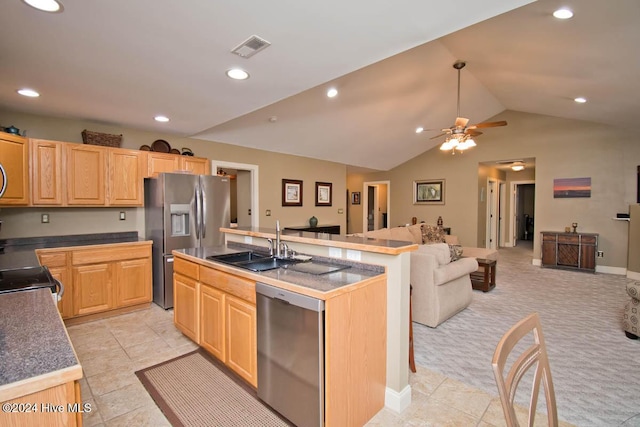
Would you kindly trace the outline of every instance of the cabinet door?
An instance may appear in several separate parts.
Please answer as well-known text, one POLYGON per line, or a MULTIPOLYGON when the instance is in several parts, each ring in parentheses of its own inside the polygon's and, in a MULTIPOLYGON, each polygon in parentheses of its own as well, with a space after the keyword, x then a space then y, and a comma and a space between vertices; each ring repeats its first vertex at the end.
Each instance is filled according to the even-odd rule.
POLYGON ((209 174, 209 163, 208 159, 188 156, 182 156, 181 163, 181 170, 188 171, 193 174, 201 175, 205 175, 209 174))
POLYGON ((147 155, 148 168, 147 177, 156 177, 160 173, 166 172, 170 173, 180 170, 180 162, 181 156, 173 154, 159 153, 148 152, 147 155))
POLYGON ((211 287, 200 283, 200 345, 221 361, 225 362, 225 311, 224 309, 225 297, 224 293, 211 287))
POLYGON ((55 205, 59 206, 64 204, 62 175, 63 171, 63 147, 64 143, 60 142, 43 140, 30 139, 31 161, 31 173, 32 205, 55 205))
POLYGON ((108 165, 109 169, 108 204, 118 206, 143 206, 144 202, 143 187, 143 158, 140 152, 135 150, 109 149, 109 154, 108 165))
POLYGON ((73 317, 73 289, 70 271, 67 267, 49 267, 50 272, 55 279, 62 283, 64 287, 64 292, 62 297, 58 304, 58 309, 63 319, 69 318, 73 317))
POLYGON ((188 337, 199 345, 199 283, 191 278, 178 274, 174 274, 174 324, 188 337))
POLYGON ((6 184, 6 188, 4 193, 0 199, 0 206, 29 205, 29 177, 28 154, 28 146, 27 139, 13 135, 4 133, 0 133, 0 164, 2 165, 6 175, 4 178, 0 173, 0 188, 6 184))
POLYGON ((227 295, 225 304, 226 318, 226 362, 228 366, 253 386, 257 388, 257 350, 256 327, 256 310, 255 306, 231 295, 227 295))
POLYGON ((100 263, 73 267, 73 282, 74 292, 73 296, 74 310, 74 315, 82 315, 100 312, 114 308, 114 296, 112 280, 112 264, 108 263, 100 263))
POLYGON ((66 176, 67 194, 67 204, 72 205, 106 205, 105 192, 106 184, 105 180, 106 156, 107 148, 87 145, 75 144, 66 144, 66 162, 67 172, 66 176))
POLYGON ((122 261, 115 263, 115 274, 116 308, 133 305, 151 302, 152 298, 151 263, 150 259, 138 259, 122 261))

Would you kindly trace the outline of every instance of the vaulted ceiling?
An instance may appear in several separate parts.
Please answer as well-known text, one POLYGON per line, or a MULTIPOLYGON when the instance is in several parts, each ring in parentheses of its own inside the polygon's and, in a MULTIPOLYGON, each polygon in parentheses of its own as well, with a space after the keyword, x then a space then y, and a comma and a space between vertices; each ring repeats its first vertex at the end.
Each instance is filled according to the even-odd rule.
MULTIPOLYGON (((461 73, 460 114, 474 123, 484 121, 507 109, 631 127, 640 119, 640 57, 636 54, 640 39, 640 4, 635 0, 600 1, 508 0, 395 1, 303 2, 288 0, 230 2, 199 0, 160 2, 150 0, 94 2, 63 0, 64 12, 53 14, 37 11, 18 0, 4 2, 0 28, 0 108, 43 115, 86 120, 329 160, 366 168, 388 170, 443 142, 429 139, 454 123, 457 112, 457 73, 451 65, 460 58, 468 63, 461 73), (254 34, 272 43, 247 60, 229 51, 254 34), (250 72, 248 81, 232 81, 224 73, 236 65, 250 72), (555 20, 550 14, 559 6, 569 6, 576 15, 568 21, 555 20), (39 90, 41 97, 30 99, 15 94, 21 86, 39 90), (170 117, 169 123, 155 123, 152 118, 159 113, 170 117), (330 86, 340 90, 336 98, 325 97, 330 86), (574 97, 586 96, 587 104, 575 104, 574 97), (417 126, 437 130, 415 134, 417 126)), ((479 144, 501 128, 491 128, 477 139, 479 144)))

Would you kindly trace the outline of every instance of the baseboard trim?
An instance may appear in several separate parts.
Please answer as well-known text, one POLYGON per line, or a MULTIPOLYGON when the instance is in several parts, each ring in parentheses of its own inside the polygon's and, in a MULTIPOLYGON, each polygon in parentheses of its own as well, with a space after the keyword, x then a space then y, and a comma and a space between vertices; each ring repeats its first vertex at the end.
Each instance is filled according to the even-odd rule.
POLYGON ((640 273, 627 270, 626 277, 633 280, 640 280, 640 273))
POLYGON ((403 412, 411 403, 411 386, 407 385, 400 393, 386 386, 385 395, 385 407, 386 407, 398 413, 403 412))
POLYGON ((618 275, 627 275, 627 269, 625 268, 620 267, 602 266, 596 266, 596 272, 601 273, 611 274, 618 275))

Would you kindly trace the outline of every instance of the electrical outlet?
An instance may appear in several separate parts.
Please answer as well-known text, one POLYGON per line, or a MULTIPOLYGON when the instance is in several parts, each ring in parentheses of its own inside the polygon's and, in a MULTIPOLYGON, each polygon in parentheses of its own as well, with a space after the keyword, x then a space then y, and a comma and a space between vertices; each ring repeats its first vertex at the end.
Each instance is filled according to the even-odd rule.
POLYGON ((267 209, 266 212, 266 216, 271 216, 271 210, 267 209))
POLYGON ((41 222, 44 223, 49 223, 49 214, 42 214, 41 217, 41 222))
POLYGON ((338 210, 338 214, 343 214, 344 212, 345 211, 341 208, 339 209, 338 210))
POLYGON ((347 250, 347 259, 349 260, 356 261, 360 261, 361 259, 361 251, 353 250, 347 250))
POLYGON ((604 257, 604 251, 597 251, 596 256, 596 257, 600 258, 604 257))
POLYGON ((126 220, 126 213, 123 211, 122 210, 119 214, 119 219, 122 220, 126 220))

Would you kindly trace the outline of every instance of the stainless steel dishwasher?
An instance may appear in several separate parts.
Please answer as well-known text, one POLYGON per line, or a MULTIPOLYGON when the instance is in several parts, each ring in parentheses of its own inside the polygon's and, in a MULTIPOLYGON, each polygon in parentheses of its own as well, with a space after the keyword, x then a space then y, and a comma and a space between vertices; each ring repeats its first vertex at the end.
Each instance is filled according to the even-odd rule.
POLYGON ((324 426, 324 301, 261 283, 256 283, 257 302, 258 397, 298 427, 324 426))

